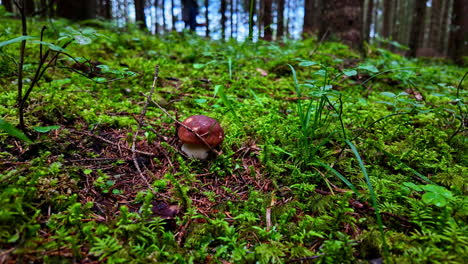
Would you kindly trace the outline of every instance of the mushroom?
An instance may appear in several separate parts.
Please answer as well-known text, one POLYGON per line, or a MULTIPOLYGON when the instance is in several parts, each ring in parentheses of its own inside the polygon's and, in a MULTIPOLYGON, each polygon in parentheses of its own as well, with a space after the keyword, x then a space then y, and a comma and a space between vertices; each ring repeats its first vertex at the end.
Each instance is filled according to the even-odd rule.
POLYGON ((183 126, 180 126, 178 130, 178 136, 183 144, 181 149, 189 158, 206 159, 211 148, 215 147, 222 143, 224 136, 224 132, 218 121, 207 116, 201 115, 194 115, 189 117, 184 121, 182 122, 183 126), (194 131, 198 136, 193 133, 194 131))

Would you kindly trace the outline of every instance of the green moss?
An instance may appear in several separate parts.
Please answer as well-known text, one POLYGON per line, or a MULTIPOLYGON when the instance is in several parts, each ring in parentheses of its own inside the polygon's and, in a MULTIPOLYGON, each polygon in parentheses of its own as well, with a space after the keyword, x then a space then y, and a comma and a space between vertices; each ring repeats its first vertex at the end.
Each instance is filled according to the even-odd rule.
MULTIPOLYGON (((405 58, 382 49, 370 47, 370 56, 365 60, 346 46, 334 42, 318 44, 316 40, 288 40, 281 44, 264 42, 248 43, 214 41, 176 32, 156 37, 131 28, 122 29, 104 23, 92 31, 58 19, 45 35, 45 41, 55 44, 60 34, 83 34, 93 41, 86 45, 71 44, 67 49, 77 62, 87 58, 99 64, 97 72, 83 71, 77 74, 75 62, 61 57, 32 91, 25 115, 28 132, 36 142, 28 145, 0 132, 0 247, 13 250, 12 258, 42 259, 47 263, 83 260, 117 263, 196 262, 269 263, 314 258, 319 263, 364 263, 370 259, 381 258, 387 250, 390 260, 397 263, 462 263, 466 256, 466 140, 462 131, 466 110, 466 91, 457 86, 467 69, 439 62, 428 62, 405 58), (180 121, 193 114, 204 114, 217 119, 225 129, 226 139, 218 149, 221 154, 206 161, 188 160, 179 155, 175 121, 150 103, 136 143, 137 150, 154 153, 151 157, 137 154, 134 160, 129 148, 152 83, 155 65, 159 65, 159 77, 153 99, 180 121), (427 191, 407 188, 408 184, 423 185, 427 179, 452 193, 443 208, 427 202, 427 191), (344 141, 345 136, 357 147, 375 193, 372 198, 359 161, 344 141), (161 204, 181 207, 179 214, 161 219, 161 204), (374 197, 383 218, 385 245, 371 203, 374 197), (32 126, 60 125, 60 129, 43 134, 32 132, 32 126), (154 194, 134 166, 137 161, 154 194), (56 248, 67 253, 57 257, 56 248), (359 191, 353 194, 350 184, 359 191), (337 172, 349 182, 339 179, 337 172)), ((0 63, 0 118, 16 125, 18 115, 16 106, 17 86, 13 58, 19 58, 17 43, 2 47, 0 63)), ((25 88, 29 83, 37 66, 38 46, 28 42, 25 60, 25 88)), ((17 37, 20 27, 18 20, 0 19, 0 42, 17 37)), ((31 35, 38 36, 42 22, 30 21, 31 35)))

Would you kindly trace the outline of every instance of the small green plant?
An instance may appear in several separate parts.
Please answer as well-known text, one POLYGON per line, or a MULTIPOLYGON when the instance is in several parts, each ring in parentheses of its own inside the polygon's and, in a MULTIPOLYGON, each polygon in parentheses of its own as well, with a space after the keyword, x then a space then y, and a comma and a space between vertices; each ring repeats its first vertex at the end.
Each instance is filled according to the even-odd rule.
MULTIPOLYGON (((310 161, 314 158, 315 154, 320 146, 324 144, 329 140, 329 136, 333 135, 336 132, 328 130, 331 126, 331 117, 327 107, 332 108, 340 122, 342 135, 346 140, 346 135, 342 118, 343 110, 342 98, 340 93, 332 89, 329 70, 326 66, 315 73, 323 78, 322 84, 311 81, 303 84, 299 84, 296 71, 293 66, 289 65, 292 73, 296 95, 297 95, 296 112, 299 118, 299 124, 300 138, 298 141, 299 147, 304 149, 306 155, 305 160, 310 161), (314 141, 322 139, 322 142, 318 144, 314 141), (333 104, 332 98, 336 99, 333 104), (303 99, 304 96, 308 99, 303 99)), ((303 61, 298 65, 303 66, 314 66, 318 64, 310 61, 303 61)))
MULTIPOLYGON (((121 190, 113 188, 115 184, 115 180, 112 180, 109 175, 106 174, 99 170, 97 172, 98 176, 94 182, 94 186, 99 187, 102 191, 104 193, 109 193, 112 188, 112 194, 121 194, 122 192, 121 190)), ((87 169, 83 171, 85 174, 89 174, 93 171, 87 169)))
POLYGON ((418 192, 424 192, 421 197, 423 202, 428 205, 434 205, 438 207, 442 207, 446 206, 448 202, 452 201, 455 199, 452 192, 441 186, 436 185, 432 184, 422 185, 417 185, 413 183, 409 182, 403 182, 403 186, 407 187, 407 190, 410 190, 418 192))

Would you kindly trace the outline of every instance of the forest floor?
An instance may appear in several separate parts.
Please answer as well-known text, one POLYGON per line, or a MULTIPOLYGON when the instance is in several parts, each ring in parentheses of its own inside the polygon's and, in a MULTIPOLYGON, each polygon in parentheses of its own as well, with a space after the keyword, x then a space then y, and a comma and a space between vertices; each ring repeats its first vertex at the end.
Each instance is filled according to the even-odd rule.
POLYGON ((33 84, 41 56, 48 55, 44 65, 49 65, 30 93, 25 110, 26 139, 10 126, 18 125, 18 68, 21 39, 5 42, 20 37, 21 21, 1 19, 0 27, 0 148, 0 263, 334 263, 462 263, 468 258, 466 129, 468 112, 464 87, 467 69, 440 59, 409 59, 375 46, 365 47, 366 59, 340 43, 321 43, 314 40, 286 40, 280 43, 223 41, 209 40, 186 33, 171 33, 157 38, 132 28, 115 28, 110 24, 93 22, 94 27, 74 25, 59 20, 47 26, 40 43, 42 21, 30 21, 30 31, 24 61, 24 92, 33 84), (225 131, 226 139, 207 160, 188 159, 181 151, 176 131, 180 121, 196 113, 218 119, 225 131))

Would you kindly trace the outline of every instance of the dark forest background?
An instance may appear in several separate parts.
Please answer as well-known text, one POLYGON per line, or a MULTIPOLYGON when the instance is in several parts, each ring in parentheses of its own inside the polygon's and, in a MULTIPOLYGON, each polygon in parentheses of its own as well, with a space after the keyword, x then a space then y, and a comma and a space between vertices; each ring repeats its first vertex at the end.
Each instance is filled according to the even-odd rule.
MULTIPOLYGON (((280 41, 284 38, 316 37, 320 40, 338 39, 358 49, 362 49, 364 43, 374 43, 391 49, 396 52, 410 56, 448 57, 462 63, 463 56, 467 56, 468 0, 219 0, 199 0, 198 9, 196 34, 217 39, 235 38, 241 40, 247 38, 280 41)), ((24 0, 24 9, 27 17, 51 18, 60 17, 76 20, 101 19, 115 22, 122 27, 136 23, 140 28, 152 34, 163 34, 173 31, 181 31, 184 27, 182 11, 192 0, 83 0, 79 1, 59 0, 24 0)), ((19 11, 13 0, 0 0, 6 10, 18 16, 19 11)))

